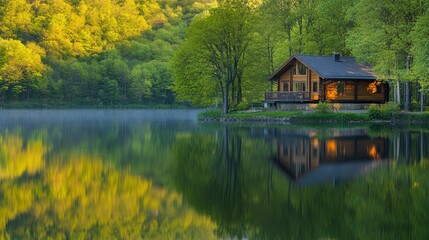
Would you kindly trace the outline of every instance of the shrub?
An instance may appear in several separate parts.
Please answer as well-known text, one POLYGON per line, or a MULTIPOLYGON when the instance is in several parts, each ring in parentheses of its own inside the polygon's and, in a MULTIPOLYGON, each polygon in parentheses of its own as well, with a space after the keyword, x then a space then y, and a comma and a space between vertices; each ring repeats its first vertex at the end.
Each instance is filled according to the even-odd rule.
POLYGON ((371 104, 368 108, 368 114, 371 120, 372 119, 381 119, 382 113, 381 108, 380 106, 375 104, 371 104))
POLYGON ((368 109, 368 114, 370 118, 370 119, 389 120, 390 120, 396 116, 400 111, 400 106, 397 104, 392 102, 388 102, 388 103, 381 105, 379 105, 371 104, 369 108, 368 109))
POLYGON ((244 102, 239 103, 236 107, 237 112, 238 111, 242 111, 247 110, 251 107, 250 106, 247 102, 242 101, 244 102))
POLYGON ((412 100, 411 105, 411 111, 420 111, 420 103, 415 100, 412 100))
POLYGON ((222 112, 221 109, 208 109, 210 110, 206 110, 199 113, 198 116, 199 119, 208 118, 220 118, 222 116, 222 112))
POLYGON ((325 113, 332 112, 334 110, 334 106, 332 104, 324 102, 321 102, 317 104, 315 108, 315 111, 319 113, 325 113))

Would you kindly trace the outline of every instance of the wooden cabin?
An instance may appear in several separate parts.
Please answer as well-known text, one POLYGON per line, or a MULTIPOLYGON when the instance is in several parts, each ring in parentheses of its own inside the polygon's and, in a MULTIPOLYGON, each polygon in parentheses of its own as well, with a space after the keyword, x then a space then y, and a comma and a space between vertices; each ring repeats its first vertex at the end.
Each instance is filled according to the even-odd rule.
POLYGON ((267 92, 265 95, 265 103, 276 106, 279 103, 314 103, 321 102, 344 103, 385 103, 388 99, 388 87, 387 83, 377 81, 376 75, 371 71, 373 67, 366 65, 358 64, 354 57, 341 57, 338 53, 331 56, 295 55, 290 58, 268 78, 277 85, 277 90, 273 92, 267 92))

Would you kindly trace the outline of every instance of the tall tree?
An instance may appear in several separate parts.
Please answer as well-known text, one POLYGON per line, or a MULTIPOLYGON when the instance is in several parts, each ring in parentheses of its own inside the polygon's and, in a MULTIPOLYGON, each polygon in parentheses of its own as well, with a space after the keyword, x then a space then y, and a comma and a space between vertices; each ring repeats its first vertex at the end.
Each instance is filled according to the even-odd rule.
MULTIPOLYGON (((203 52, 205 63, 199 67, 208 67, 211 77, 216 83, 223 100, 223 105, 222 112, 227 113, 230 107, 230 102, 240 103, 241 99, 242 86, 240 80, 245 67, 243 63, 248 45, 251 40, 252 25, 251 23, 253 14, 251 9, 246 3, 239 1, 226 1, 220 3, 220 6, 212 11, 208 17, 200 19, 193 23, 190 27, 187 40, 189 45, 186 46, 191 48, 192 54, 198 51, 203 52)), ((172 66, 173 74, 176 78, 176 83, 182 82, 186 76, 181 74, 186 63, 183 59, 176 58, 172 66)), ((179 87, 175 89, 180 91, 179 87)))
MULTIPOLYGON (((410 80, 408 72, 410 64, 408 62, 411 56, 411 41, 410 34, 417 19, 424 11, 425 1, 413 0, 414 1, 402 0, 395 1, 387 0, 368 1, 360 0, 350 10, 349 15, 356 24, 356 27, 351 31, 348 40, 348 44, 351 49, 354 56, 358 57, 358 60, 368 62, 374 65, 374 71, 378 74, 380 79, 392 81, 396 82, 395 100, 401 104, 400 91, 400 82, 405 82, 408 86, 410 80)), ((410 93, 406 90, 406 109, 409 111, 410 93)))
POLYGON ((427 9, 424 15, 421 16, 417 21, 412 33, 412 41, 413 45, 411 50, 414 57, 414 60, 412 68, 413 74, 421 86, 422 87, 421 92, 420 98, 421 106, 421 111, 424 111, 425 95, 429 89, 429 26, 429 9, 427 9))
POLYGON ((325 0, 323 1, 318 1, 314 8, 314 12, 312 17, 313 21, 309 28, 306 40, 305 49, 305 53, 324 55, 331 54, 334 52, 338 52, 345 56, 351 54, 346 45, 346 39, 349 31, 353 25, 353 23, 346 19, 347 11, 352 6, 352 1, 348 0, 325 0))
POLYGON ((41 58, 44 53, 43 49, 41 49, 33 43, 30 43, 26 45, 22 44, 20 41, 11 39, 7 40, 0 38, 0 52, 2 60, 0 60, 0 92, 4 98, 6 94, 12 97, 19 96, 25 89, 27 92, 40 90, 43 85, 42 76, 46 69, 46 66, 42 63, 41 58))

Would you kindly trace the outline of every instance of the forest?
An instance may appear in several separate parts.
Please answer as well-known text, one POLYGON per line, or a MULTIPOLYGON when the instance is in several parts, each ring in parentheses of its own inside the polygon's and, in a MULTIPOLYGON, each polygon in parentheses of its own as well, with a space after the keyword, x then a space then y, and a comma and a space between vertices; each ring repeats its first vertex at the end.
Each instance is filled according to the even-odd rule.
POLYGON ((37 0, 0 0, 0 104, 25 101, 84 106, 105 106, 139 104, 146 105, 188 103, 198 107, 223 103, 223 112, 239 108, 244 108, 251 103, 263 101, 264 92, 273 88, 266 78, 282 63, 293 54, 306 54, 327 55, 338 52, 345 56, 355 56, 359 62, 372 64, 380 80, 388 81, 390 85, 390 100, 399 103, 406 109, 418 109, 421 103, 425 103, 429 80, 429 0, 378 0, 369 2, 364 0, 221 0, 149 0, 57 0, 53 1, 37 0))
POLYGON ((0 103, 15 101, 62 103, 69 105, 87 105, 91 106, 125 104, 171 104, 176 100, 172 91, 172 80, 168 70, 168 62, 184 37, 184 32, 194 15, 212 7, 214 1, 140 0, 57 0, 53 1, 37 0, 0 0, 0 103))

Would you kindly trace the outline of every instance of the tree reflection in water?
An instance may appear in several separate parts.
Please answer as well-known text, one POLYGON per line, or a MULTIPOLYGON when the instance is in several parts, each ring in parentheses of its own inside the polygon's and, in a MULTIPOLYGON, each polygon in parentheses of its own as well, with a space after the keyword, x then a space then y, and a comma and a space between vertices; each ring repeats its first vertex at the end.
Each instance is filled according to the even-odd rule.
POLYGON ((39 122, 25 116, 15 119, 1 114, 0 146, 0 238, 25 239, 69 238, 174 239, 207 239, 219 237, 244 236, 254 239, 315 239, 326 238, 351 239, 406 238, 429 239, 425 223, 429 222, 428 215, 428 156, 429 134, 427 129, 409 130, 390 129, 375 126, 354 128, 319 128, 304 126, 260 127, 201 125, 189 121, 168 120, 172 114, 164 119, 148 120, 146 111, 128 112, 119 119, 88 114, 86 120, 78 121, 76 113, 47 112, 60 116, 59 120, 51 115, 39 122))
POLYGON ((214 232, 215 226, 208 218, 201 216, 189 208, 178 193, 153 185, 150 180, 132 174, 127 170, 119 171, 111 164, 106 163, 100 158, 83 154, 72 154, 65 157, 60 154, 52 158, 49 164, 44 158, 47 148, 40 139, 32 140, 23 140, 19 134, 6 134, 0 136, 0 238, 5 239, 123 239, 193 239, 215 239, 214 232))
MULTIPOLYGON (((424 239, 429 237, 427 228, 429 205, 427 201, 429 190, 428 132, 418 131, 394 131, 383 129, 299 129, 251 128, 228 126, 221 126, 212 133, 201 133, 178 138, 172 149, 176 157, 174 177, 177 188, 197 210, 211 217, 218 224, 220 236, 231 236, 270 239, 318 239, 323 238, 356 239, 424 239), (358 177, 351 181, 339 182, 303 186, 296 181, 317 171, 324 166, 338 167, 349 163, 360 174, 372 169, 369 174, 358 177), (284 178, 284 168, 293 173, 288 178, 284 178), (368 167, 375 162, 383 162, 375 167, 368 167), (285 147, 290 149, 286 155, 285 147), (271 160, 272 164, 267 164, 271 160)), ((326 178, 335 180, 336 170, 318 174, 335 174, 326 178)), ((354 169, 348 169, 348 174, 352 174, 354 169)), ((339 167, 338 172, 343 172, 344 168, 339 167)))

